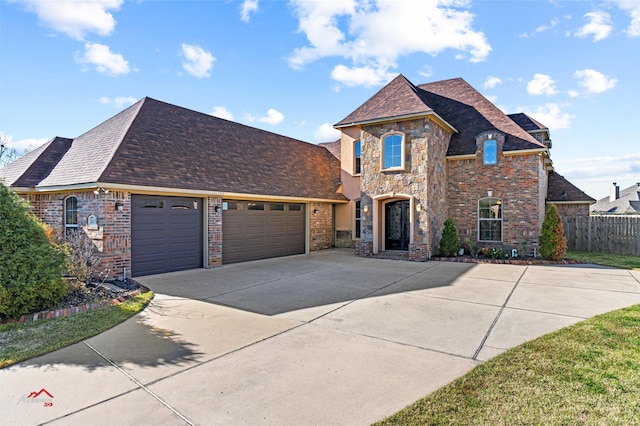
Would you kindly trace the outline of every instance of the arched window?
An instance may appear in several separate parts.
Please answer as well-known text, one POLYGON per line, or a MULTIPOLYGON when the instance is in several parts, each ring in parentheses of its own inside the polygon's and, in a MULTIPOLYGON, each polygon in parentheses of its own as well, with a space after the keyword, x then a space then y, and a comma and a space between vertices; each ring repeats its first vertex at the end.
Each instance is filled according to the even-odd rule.
POLYGON ((358 175, 359 174, 361 173, 361 141, 357 139, 354 143, 354 174, 358 175))
POLYGON ((497 242, 502 241, 502 221, 503 216, 502 211, 502 200, 498 198, 488 197, 479 200, 478 207, 478 241, 497 242))
POLYGON ((484 165, 497 165, 497 141, 494 139, 489 139, 484 141, 484 165))
POLYGON ((391 133, 382 137, 381 146, 382 151, 381 155, 382 161, 382 170, 403 170, 405 166, 404 134, 400 133, 391 133))
POLYGON ((73 196, 68 196, 64 201, 64 224, 66 232, 78 229, 78 204, 77 197, 73 196))

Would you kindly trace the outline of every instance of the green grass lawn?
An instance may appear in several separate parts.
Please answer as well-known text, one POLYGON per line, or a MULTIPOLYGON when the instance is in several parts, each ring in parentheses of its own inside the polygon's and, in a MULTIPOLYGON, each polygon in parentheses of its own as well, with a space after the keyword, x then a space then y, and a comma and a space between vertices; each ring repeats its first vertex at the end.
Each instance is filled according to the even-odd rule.
POLYGON ((572 425, 576 424, 621 425, 640 424, 640 304, 632 307, 598 316, 516 347, 475 368, 463 377, 420 400, 378 424, 383 425, 412 425, 417 424, 440 425, 514 425, 533 424, 572 425))
POLYGON ((153 293, 149 291, 131 298, 120 304, 106 307, 63 318, 49 319, 23 323, 16 323, 0 325, 0 369, 15 363, 47 353, 78 342, 101 333, 131 317, 146 307, 153 297, 153 293))
POLYGON ((640 256, 601 253, 577 251, 567 251, 564 258, 577 260, 582 262, 627 269, 640 269, 640 256))

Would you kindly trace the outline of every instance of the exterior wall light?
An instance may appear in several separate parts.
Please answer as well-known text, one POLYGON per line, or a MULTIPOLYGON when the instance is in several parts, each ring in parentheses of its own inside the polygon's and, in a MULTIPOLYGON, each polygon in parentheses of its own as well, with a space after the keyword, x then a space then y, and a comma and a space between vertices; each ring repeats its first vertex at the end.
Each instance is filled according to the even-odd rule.
POLYGON ((115 203, 115 207, 117 211, 122 211, 124 210, 124 206, 122 202, 118 202, 118 201, 115 203))
POLYGON ((364 213, 368 213, 369 211, 369 206, 367 205, 366 204, 363 208, 364 213))
POLYGON ((313 212, 314 215, 318 213, 319 211, 316 207, 315 209, 314 207, 313 212))
POLYGON ((419 202, 416 206, 416 210, 417 212, 421 212, 422 210, 422 206, 419 202))

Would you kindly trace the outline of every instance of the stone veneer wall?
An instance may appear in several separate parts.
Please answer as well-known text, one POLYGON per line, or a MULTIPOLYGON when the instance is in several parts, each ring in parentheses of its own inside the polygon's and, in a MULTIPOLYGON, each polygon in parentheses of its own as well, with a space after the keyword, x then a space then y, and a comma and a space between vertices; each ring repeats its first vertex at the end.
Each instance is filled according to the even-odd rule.
POLYGON ((223 241, 222 224, 222 197, 207 197, 208 207, 208 218, 205 219, 208 221, 208 238, 207 242, 208 252, 208 267, 217 267, 222 266, 222 245, 223 241), (216 207, 219 210, 216 212, 216 207))
POLYGON ((537 153, 525 155, 514 155, 504 156, 502 150, 504 139, 494 131, 493 135, 498 143, 498 165, 483 165, 483 140, 488 137, 479 137, 478 149, 475 158, 459 160, 452 159, 448 160, 448 194, 449 216, 455 220, 462 242, 468 238, 477 241, 477 230, 478 226, 477 213, 479 199, 487 197, 487 191, 492 191, 492 196, 503 200, 503 241, 498 243, 478 242, 479 247, 493 247, 506 249, 519 248, 525 241, 530 249, 537 247, 539 235, 541 231, 541 218, 544 214, 544 204, 540 205, 540 170, 543 166, 542 159, 537 153))
POLYGON ((391 122, 363 127, 361 134, 361 197, 362 207, 369 205, 369 213, 362 212, 362 237, 356 251, 358 255, 372 255, 374 237, 373 222, 373 198, 386 194, 403 194, 415 197, 415 204, 420 203, 423 208, 421 212, 414 212, 413 237, 409 248, 411 252, 415 252, 415 256, 409 256, 414 260, 424 260, 437 249, 442 226, 446 218, 447 210, 446 183, 446 156, 450 135, 441 127, 427 118, 407 121, 391 122), (392 131, 405 133, 405 171, 381 172, 381 136, 392 131))
POLYGON ((312 202, 308 204, 309 213, 309 250, 312 252, 332 248, 334 245, 333 218, 333 204, 329 203, 312 202))

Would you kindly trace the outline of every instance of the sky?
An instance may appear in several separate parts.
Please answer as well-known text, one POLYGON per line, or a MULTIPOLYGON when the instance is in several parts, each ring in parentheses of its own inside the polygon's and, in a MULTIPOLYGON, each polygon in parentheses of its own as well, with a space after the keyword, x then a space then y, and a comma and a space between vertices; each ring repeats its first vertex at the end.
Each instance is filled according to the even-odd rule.
POLYGON ((525 112, 549 127, 553 144, 551 155, 555 170, 596 200, 608 196, 613 181, 624 189, 640 180, 640 0, 570 1, 544 0, 516 1, 498 0, 189 0, 0 0, 0 133, 5 143, 22 154, 56 136, 77 137, 145 96, 313 143, 337 140, 339 133, 332 127, 400 73, 416 85, 461 76, 506 113, 525 112))

